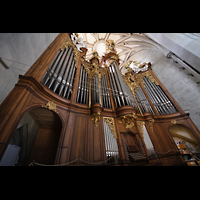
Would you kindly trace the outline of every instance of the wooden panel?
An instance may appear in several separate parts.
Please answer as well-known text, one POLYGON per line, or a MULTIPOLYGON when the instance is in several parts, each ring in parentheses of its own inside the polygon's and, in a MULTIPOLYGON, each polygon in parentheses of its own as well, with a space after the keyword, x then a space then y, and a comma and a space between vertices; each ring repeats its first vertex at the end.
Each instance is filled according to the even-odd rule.
POLYGON ((84 143, 88 140, 86 140, 87 132, 87 116, 84 116, 76 115, 74 123, 76 124, 76 125, 73 132, 71 146, 70 161, 74 160, 78 158, 85 160, 86 156, 86 143, 84 143))
POLYGON ((35 162, 43 164, 54 164, 56 154, 58 145, 58 143, 60 136, 60 131, 51 129, 40 129, 39 131, 35 142, 31 153, 29 159, 28 163, 33 162, 31 161, 35 160, 35 162))

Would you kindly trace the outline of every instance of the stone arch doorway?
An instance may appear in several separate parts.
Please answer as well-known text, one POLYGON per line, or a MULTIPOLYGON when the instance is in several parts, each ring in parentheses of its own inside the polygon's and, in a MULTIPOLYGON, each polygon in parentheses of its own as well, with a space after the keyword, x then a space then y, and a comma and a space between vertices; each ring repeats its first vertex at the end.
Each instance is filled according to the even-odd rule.
POLYGON ((173 139, 175 143, 179 142, 180 141, 185 141, 189 146, 192 152, 200 152, 200 146, 197 140, 190 129, 187 127, 183 125, 179 124, 174 124, 169 127, 169 132, 173 139))
POLYGON ((10 141, 10 142, 5 152, 1 162, 6 163, 2 165, 12 165, 4 162, 5 158, 5 154, 7 156, 6 160, 10 160, 9 156, 11 157, 11 152, 9 155, 7 150, 8 149, 12 150, 12 154, 15 153, 15 149, 19 151, 16 155, 16 157, 15 165, 23 166, 27 166, 34 160, 38 163, 49 165, 51 165, 55 163, 62 127, 62 122, 58 114, 52 111, 42 107, 36 107, 38 108, 33 108, 24 114, 20 121, 16 130, 10 141))

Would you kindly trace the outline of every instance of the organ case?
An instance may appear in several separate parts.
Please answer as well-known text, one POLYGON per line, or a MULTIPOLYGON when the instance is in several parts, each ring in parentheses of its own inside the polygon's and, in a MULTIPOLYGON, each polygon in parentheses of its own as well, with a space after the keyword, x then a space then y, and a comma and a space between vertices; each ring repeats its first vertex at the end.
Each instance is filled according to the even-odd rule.
POLYGON ((72 40, 71 33, 63 33, 58 36, 32 66, 25 75, 19 77, 19 81, 11 92, 1 105, 0 110, 0 156, 2 157, 18 125, 24 114, 35 108, 42 107, 49 102, 53 102, 55 108, 47 107, 45 108, 56 112, 62 122, 61 133, 59 141, 54 164, 62 164, 71 162, 78 159, 70 165, 77 165, 78 161, 80 165, 105 164, 134 165, 136 160, 142 165, 149 165, 157 162, 157 158, 150 158, 148 146, 145 142, 144 133, 145 129, 148 133, 149 137, 159 160, 159 165, 184 165, 185 163, 181 156, 177 152, 177 148, 169 131, 169 127, 173 125, 172 121, 175 120, 177 124, 181 124, 188 127, 192 132, 199 143, 200 137, 199 131, 186 113, 182 109, 153 72, 151 68, 151 63, 145 63, 141 68, 146 69, 138 72, 131 69, 129 64, 122 75, 118 67, 119 58, 116 52, 112 41, 108 42, 107 54, 99 61, 98 52, 93 52, 92 58, 88 62, 84 57, 87 51, 84 47, 78 49, 76 41, 72 40))

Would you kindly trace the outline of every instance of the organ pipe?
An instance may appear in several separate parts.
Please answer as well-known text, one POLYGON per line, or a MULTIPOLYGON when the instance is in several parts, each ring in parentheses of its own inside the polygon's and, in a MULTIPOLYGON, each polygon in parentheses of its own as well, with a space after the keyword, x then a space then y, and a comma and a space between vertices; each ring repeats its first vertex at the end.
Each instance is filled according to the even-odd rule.
MULTIPOLYGON (((132 92, 128 86, 124 81, 118 67, 117 63, 115 61, 110 64, 106 73, 108 73, 108 77, 110 82, 111 90, 115 106, 115 108, 120 108, 118 107, 129 105, 133 106, 136 110, 142 114, 148 112, 154 116, 154 112, 152 106, 155 106, 154 110, 156 109, 160 115, 173 113, 178 111, 159 85, 157 85, 145 76, 142 77, 146 87, 140 88, 140 83, 135 91, 136 92, 132 92), (151 106, 146 96, 147 94, 152 102, 151 106), (143 92, 145 88, 146 93, 143 92)), ((74 55, 73 46, 68 46, 64 48, 59 50, 53 60, 45 74, 41 82, 54 92, 63 97, 64 98, 70 99, 73 87, 73 83, 75 78, 76 66, 74 55)), ((111 103, 107 79, 105 72, 102 76, 99 75, 100 73, 91 74, 87 67, 81 65, 76 102, 90 106, 95 103, 99 103, 102 107, 107 108, 111 108, 111 103)), ((95 65, 95 61, 96 57, 94 56, 91 60, 91 66, 96 70, 101 69, 95 65)))
POLYGON ((60 49, 53 60, 45 74, 41 82, 54 92, 61 96, 65 98, 70 99, 71 95, 71 91, 72 91, 75 74, 76 69, 75 65, 73 49, 72 46, 62 49, 60 49))

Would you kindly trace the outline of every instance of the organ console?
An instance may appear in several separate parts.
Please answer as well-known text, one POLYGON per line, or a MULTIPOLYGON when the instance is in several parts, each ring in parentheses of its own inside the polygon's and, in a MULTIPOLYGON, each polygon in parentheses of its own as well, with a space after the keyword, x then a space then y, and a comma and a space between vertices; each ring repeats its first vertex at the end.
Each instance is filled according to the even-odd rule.
MULTIPOLYGON (((106 41, 106 54, 99 59, 98 52, 93 52, 93 56, 89 61, 84 58, 88 50, 84 45, 79 43, 75 34, 61 33, 57 37, 27 72, 24 76, 19 75, 19 81, 11 92, 1 105, 0 110, 0 157, 2 157, 22 118, 25 114, 37 108, 47 109, 55 114, 60 119, 62 126, 54 133, 59 135, 59 141, 56 145, 55 152, 55 156, 50 164, 61 164, 72 162, 71 165, 77 165, 77 161, 71 162, 79 158, 83 161, 78 163, 82 165, 102 164, 131 165, 145 165, 187 165, 180 153, 169 130, 169 127, 173 126, 172 119, 178 124, 189 128, 199 144, 200 140, 200 133, 190 118, 182 109, 153 72, 151 63, 144 63, 140 64, 135 61, 131 61, 120 71, 118 66, 119 64, 119 57, 115 49, 114 41, 110 40, 106 41), (150 153, 149 144, 144 133, 144 129, 148 133, 155 155, 154 157, 150 153), (43 107, 48 103, 55 108, 53 109, 49 106, 43 107)), ((50 129, 42 127, 39 128, 46 131, 46 136, 41 137, 40 143, 47 141, 51 133, 50 129)), ((48 164, 50 163, 45 160, 50 151, 46 150, 42 158, 35 157, 34 160, 40 159, 41 162, 48 164)), ((33 144, 36 146, 39 139, 33 144)))

